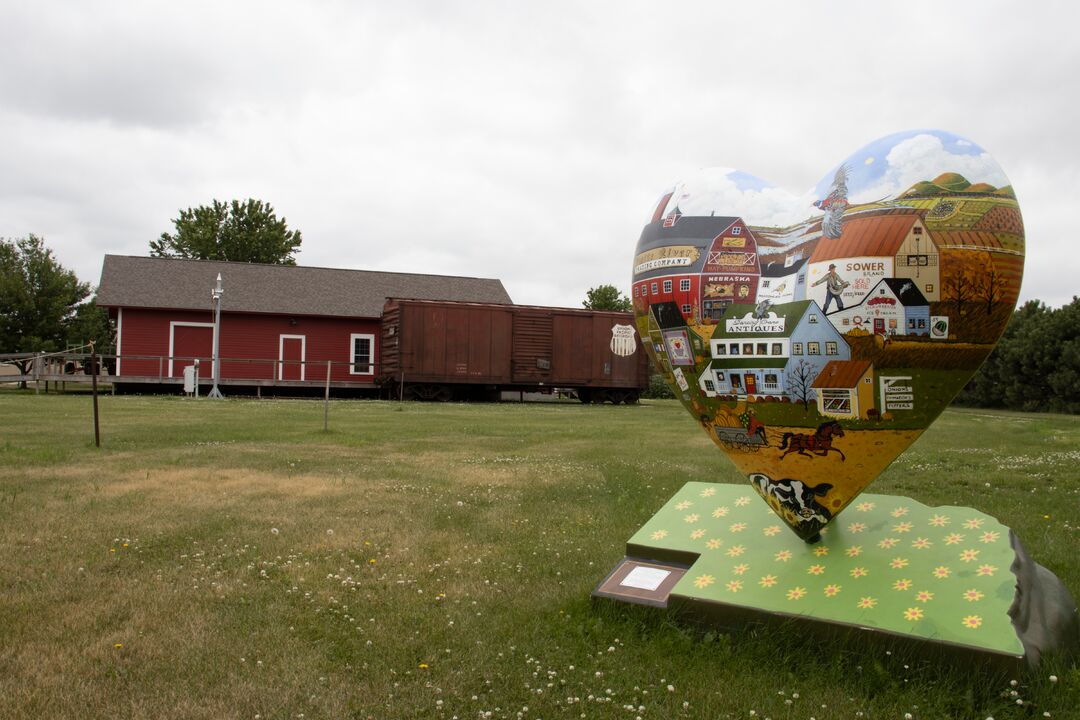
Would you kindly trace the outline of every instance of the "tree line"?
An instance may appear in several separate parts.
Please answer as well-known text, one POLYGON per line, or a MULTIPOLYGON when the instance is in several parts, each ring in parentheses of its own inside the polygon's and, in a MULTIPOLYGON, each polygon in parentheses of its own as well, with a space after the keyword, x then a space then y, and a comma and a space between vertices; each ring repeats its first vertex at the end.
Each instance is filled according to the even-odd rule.
MULTIPOLYGON (((1055 310, 1038 300, 1027 301, 1015 311, 994 351, 953 402, 959 405, 1036 412, 1080 413, 1080 297, 1055 310)), ((114 353, 114 329, 106 312, 94 304, 91 287, 59 263, 42 238, 32 234, 24 238, 0 241, 0 353, 49 352, 84 346, 93 339, 98 352, 106 355, 114 353)), ((159 256, 293 264, 302 239, 299 232, 289 230, 283 218, 279 220, 269 205, 252 199, 244 203, 221 203, 185 210, 173 222, 176 233, 164 233, 150 244, 151 255, 159 256)), ((583 307, 599 310, 631 311, 631 300, 610 284, 589 289, 583 307)), ((672 396, 654 368, 649 396, 672 396)))
MULTIPOLYGON (((0 239, 0 354, 52 352, 78 348, 85 352, 86 345, 93 340, 98 354, 109 355, 115 353, 115 330, 106 311, 96 306, 91 285, 78 280, 74 272, 63 267, 41 237, 31 234, 24 238, 0 239)), ((229 204, 214 199, 211 205, 181 210, 172 223, 176 231, 163 233, 149 244, 150 256, 294 265, 302 240, 301 233, 288 228, 285 218, 278 218, 270 204, 251 199, 242 203, 234 200, 229 204)), ((24 375, 31 361, 21 360, 15 362, 24 375)))

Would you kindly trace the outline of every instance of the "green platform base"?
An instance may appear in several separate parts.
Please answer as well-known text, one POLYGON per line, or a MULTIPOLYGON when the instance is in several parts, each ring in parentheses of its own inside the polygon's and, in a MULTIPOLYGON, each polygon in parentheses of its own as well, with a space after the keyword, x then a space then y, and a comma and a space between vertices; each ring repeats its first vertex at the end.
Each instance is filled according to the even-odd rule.
POLYGON ((846 629, 869 632, 976 653, 1007 664, 1023 664, 1025 651, 1008 613, 1016 598, 1017 579, 1010 570, 1016 555, 1010 543, 1010 530, 988 515, 963 507, 927 507, 909 498, 864 493, 823 531, 821 541, 811 545, 797 538, 749 486, 689 482, 627 542, 626 559, 598 586, 594 596, 661 607, 687 607, 723 624, 727 618, 737 625, 750 620, 804 621, 827 633, 846 629), (634 570, 641 564, 653 570, 634 570), (660 579, 666 568, 673 573, 660 579))

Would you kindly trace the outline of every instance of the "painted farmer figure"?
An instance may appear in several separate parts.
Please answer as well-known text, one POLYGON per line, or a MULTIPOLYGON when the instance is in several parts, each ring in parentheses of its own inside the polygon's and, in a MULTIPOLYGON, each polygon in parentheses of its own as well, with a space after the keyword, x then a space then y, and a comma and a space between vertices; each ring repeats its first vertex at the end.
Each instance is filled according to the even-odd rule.
POLYGON ((835 264, 830 264, 826 275, 813 284, 814 287, 823 283, 826 284, 827 297, 822 311, 828 314, 831 303, 835 300, 837 305, 837 310, 844 310, 844 305, 841 298, 841 292, 851 284, 843 279, 837 274, 835 264))

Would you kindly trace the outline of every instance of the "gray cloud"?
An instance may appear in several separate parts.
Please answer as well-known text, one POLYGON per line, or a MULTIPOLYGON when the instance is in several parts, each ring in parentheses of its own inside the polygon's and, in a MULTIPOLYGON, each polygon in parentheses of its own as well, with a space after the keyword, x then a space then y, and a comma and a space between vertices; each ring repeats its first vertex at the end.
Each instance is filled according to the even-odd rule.
POLYGON ((96 281, 103 252, 142 254, 180 209, 218 199, 258 197, 270 203, 305 235, 301 263, 500 277, 519 302, 578 305, 588 287, 609 282, 626 288, 636 236, 662 190, 704 166, 735 166, 800 194, 849 153, 876 137, 912 127, 940 127, 971 138, 991 151, 1018 191, 1030 237, 1025 295, 1058 304, 1072 298, 1080 263, 1070 246, 1066 195, 1080 168, 1074 74, 1080 54, 1068 31, 1079 12, 1069 3, 1021 8, 1002 3, 917 3, 887 8, 864 3, 747 5, 685 3, 662 10, 647 3, 549 3, 520 6, 503 3, 125 3, 13 6, 0 10, 0 94, 6 99, 0 111, 0 236, 43 234, 65 264, 96 281))

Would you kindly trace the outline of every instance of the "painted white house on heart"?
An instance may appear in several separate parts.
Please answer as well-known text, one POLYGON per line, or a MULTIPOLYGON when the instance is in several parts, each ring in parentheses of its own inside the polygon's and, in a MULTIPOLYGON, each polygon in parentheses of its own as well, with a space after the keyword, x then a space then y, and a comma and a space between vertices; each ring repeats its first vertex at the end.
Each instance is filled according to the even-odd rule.
POLYGON ((885 278, 878 282, 863 298, 859 303, 828 315, 828 320, 844 334, 858 328, 873 334, 886 336, 905 335, 929 335, 931 322, 929 302, 910 279, 885 278))
POLYGON ((768 300, 775 304, 787 303, 806 299, 807 291, 806 279, 807 271, 807 260, 781 256, 761 257, 761 274, 758 280, 757 300, 768 300))
POLYGON ((813 300, 772 305, 763 302, 756 305, 732 305, 709 339, 709 349, 712 360, 707 371, 700 376, 699 385, 707 396, 727 395, 769 397, 781 397, 793 391, 788 373, 797 368, 806 388, 829 361, 850 359, 850 347, 813 300))

